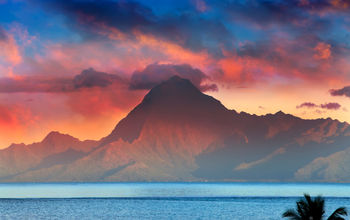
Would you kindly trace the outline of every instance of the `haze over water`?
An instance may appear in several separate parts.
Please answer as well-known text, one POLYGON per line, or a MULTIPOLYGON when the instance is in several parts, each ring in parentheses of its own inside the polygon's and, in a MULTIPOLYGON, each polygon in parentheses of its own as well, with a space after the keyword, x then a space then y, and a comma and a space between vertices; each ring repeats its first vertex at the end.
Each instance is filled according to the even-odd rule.
POLYGON ((281 219, 281 214, 288 208, 293 208, 297 199, 304 193, 308 193, 313 196, 322 195, 326 197, 326 209, 328 213, 340 206, 350 207, 350 184, 327 184, 261 183, 22 183, 14 184, 0 184, 0 212, 4 218, 15 219, 117 219, 221 219, 281 219))

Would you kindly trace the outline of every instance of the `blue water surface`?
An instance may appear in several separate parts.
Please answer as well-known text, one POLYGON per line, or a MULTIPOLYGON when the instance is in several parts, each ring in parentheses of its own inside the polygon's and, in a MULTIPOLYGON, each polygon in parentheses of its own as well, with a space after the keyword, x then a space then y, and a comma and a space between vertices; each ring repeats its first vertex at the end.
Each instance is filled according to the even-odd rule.
POLYGON ((0 219, 280 219, 283 212, 287 209, 295 207, 295 202, 304 192, 313 195, 323 195, 326 199, 326 210, 328 214, 339 206, 345 206, 350 208, 350 184, 319 184, 265 183, 11 183, 7 184, 0 184, 0 219))

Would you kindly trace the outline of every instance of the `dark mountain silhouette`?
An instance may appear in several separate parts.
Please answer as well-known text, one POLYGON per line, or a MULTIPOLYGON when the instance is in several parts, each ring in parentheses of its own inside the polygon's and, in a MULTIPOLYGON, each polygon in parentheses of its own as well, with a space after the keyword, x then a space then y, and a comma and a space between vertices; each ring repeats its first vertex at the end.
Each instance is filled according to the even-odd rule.
POLYGON ((181 78, 177 76, 170 77, 170 79, 155 87, 146 95, 141 103, 136 108, 131 111, 127 117, 120 121, 110 135, 106 137, 104 143, 108 143, 117 140, 121 138, 125 141, 132 142, 138 138, 145 123, 162 120, 165 123, 190 123, 199 126, 216 126, 211 129, 221 128, 221 129, 229 123, 225 120, 231 117, 232 112, 228 110, 217 100, 200 92, 190 81, 181 78))
MULTIPOLYGON (((0 151, 0 181, 298 181, 301 177, 300 170, 318 158, 326 157, 350 147, 350 129, 349 124, 329 119, 306 120, 281 112, 259 116, 227 109, 217 100, 200 92, 189 80, 175 76, 151 89, 140 104, 133 109, 125 118, 120 121, 109 135, 99 141, 80 141, 70 136, 52 132, 42 142, 29 145, 13 145, 0 151)), ((313 179, 304 176, 302 181, 313 181, 313 179)), ((339 179, 340 181, 350 181, 349 177, 339 179)), ((325 178, 317 181, 327 181, 325 178)))

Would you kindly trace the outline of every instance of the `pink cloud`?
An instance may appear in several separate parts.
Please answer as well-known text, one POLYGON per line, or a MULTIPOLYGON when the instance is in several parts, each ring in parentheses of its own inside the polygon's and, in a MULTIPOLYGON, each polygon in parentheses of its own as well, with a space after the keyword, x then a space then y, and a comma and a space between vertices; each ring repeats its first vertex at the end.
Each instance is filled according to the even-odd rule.
POLYGON ((13 68, 17 65, 21 63, 22 59, 20 49, 13 35, 10 34, 6 31, 0 26, 0 70, 2 70, 2 75, 11 76, 13 75, 13 68))
POLYGON ((315 52, 314 57, 315 59, 326 60, 330 58, 331 56, 331 45, 323 42, 319 42, 314 49, 315 52))

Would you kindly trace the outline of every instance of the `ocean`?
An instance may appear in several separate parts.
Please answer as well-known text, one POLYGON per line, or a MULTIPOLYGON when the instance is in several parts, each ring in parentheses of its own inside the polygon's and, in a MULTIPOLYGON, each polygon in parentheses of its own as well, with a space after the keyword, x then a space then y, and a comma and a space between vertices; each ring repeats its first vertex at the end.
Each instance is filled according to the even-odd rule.
POLYGON ((324 196, 326 200, 326 211, 328 215, 341 205, 350 209, 350 184, 324 184, 302 183, 2 183, 0 187, 0 219, 125 219, 282 219, 281 215, 286 209, 295 207, 295 201, 301 197, 305 192, 313 196, 320 195, 324 196))

